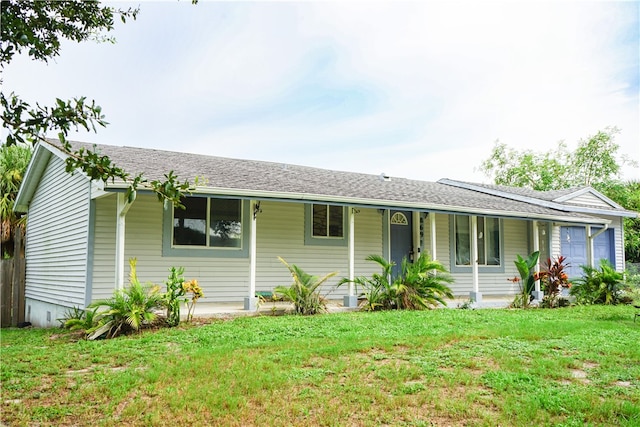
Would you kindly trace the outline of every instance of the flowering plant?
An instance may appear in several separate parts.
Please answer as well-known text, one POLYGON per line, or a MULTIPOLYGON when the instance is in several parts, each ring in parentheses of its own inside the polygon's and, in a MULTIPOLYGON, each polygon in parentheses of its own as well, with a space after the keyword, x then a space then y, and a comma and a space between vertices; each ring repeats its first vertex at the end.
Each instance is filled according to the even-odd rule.
POLYGON ((203 292, 196 279, 191 279, 193 280, 182 282, 182 288, 184 293, 191 293, 191 299, 185 299, 185 303, 188 309, 187 322, 190 322, 192 319, 195 306, 198 299, 204 296, 203 292))

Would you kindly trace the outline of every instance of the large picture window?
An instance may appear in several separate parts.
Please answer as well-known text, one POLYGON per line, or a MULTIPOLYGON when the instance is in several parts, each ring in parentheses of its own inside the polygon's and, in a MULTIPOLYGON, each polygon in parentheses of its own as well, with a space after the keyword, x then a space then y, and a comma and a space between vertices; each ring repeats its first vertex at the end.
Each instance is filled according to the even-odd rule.
POLYGON ((173 246, 209 247, 214 248, 242 248, 242 202, 237 199, 221 199, 198 197, 188 197, 183 200, 185 209, 173 209, 172 240, 173 246))
MULTIPOLYGON (((491 218, 477 217, 477 242, 478 264, 482 266, 501 266, 500 232, 500 220, 495 218, 491 218)), ((454 215, 454 230, 455 262, 456 266, 471 266, 471 216, 454 215)))

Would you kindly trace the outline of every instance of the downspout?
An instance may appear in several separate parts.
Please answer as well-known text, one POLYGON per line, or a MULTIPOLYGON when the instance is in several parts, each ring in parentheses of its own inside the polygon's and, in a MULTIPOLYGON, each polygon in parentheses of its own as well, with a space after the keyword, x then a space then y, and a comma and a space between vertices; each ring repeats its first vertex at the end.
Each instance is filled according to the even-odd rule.
POLYGON ((124 287, 124 276, 125 254, 125 237, 126 215, 132 204, 135 199, 135 194, 131 201, 125 199, 125 193, 118 193, 117 196, 116 240, 115 267, 115 286, 116 290, 122 290, 124 287))

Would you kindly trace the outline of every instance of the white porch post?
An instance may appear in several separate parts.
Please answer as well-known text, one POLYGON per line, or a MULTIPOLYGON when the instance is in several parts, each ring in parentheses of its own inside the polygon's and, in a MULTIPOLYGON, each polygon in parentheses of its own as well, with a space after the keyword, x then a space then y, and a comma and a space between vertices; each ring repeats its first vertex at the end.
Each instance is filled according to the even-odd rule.
POLYGON ((591 227, 592 226, 588 225, 585 227, 585 231, 587 239, 587 245, 586 249, 587 253, 586 252, 587 258, 587 265, 591 267, 594 267, 594 258, 593 243, 593 239, 591 235, 591 227))
MULTIPOLYGON (((533 248, 534 252, 538 251, 540 250, 539 237, 539 226, 538 221, 533 221, 533 248)), ((544 295, 540 288, 540 281, 539 279, 535 281, 534 291, 532 293, 534 300, 542 301, 544 295)), ((536 272, 540 272, 540 260, 539 257, 536 266, 536 272)))
POLYGON ((128 203, 125 199, 125 193, 117 193, 116 231, 115 266, 115 286, 116 290, 122 290, 124 285, 125 246, 125 227, 126 223, 125 218, 128 211, 132 203, 128 203))
POLYGON ((435 213, 431 212, 430 214, 429 212, 430 230, 430 247, 432 261, 437 259, 436 250, 436 228, 435 213))
POLYGON ((473 215, 475 216, 471 216, 471 251, 472 273, 473 290, 470 294, 470 299, 475 302, 479 303, 482 302, 482 295, 479 289, 478 255, 477 244, 478 246, 478 237, 477 216, 473 215))
POLYGON ((355 275, 355 208, 349 207, 348 210, 349 232, 348 245, 349 280, 350 280, 349 284, 348 295, 344 296, 343 303, 344 307, 357 307, 358 303, 355 293, 355 286, 353 282, 355 275))
POLYGON ((417 211, 412 211, 412 245, 413 257, 412 262, 416 262, 418 259, 421 253, 420 224, 420 220, 422 213, 417 211))
POLYGON ((244 309, 250 311, 257 311, 256 284, 256 255, 257 251, 256 247, 257 225, 257 215, 260 210, 260 203, 255 201, 250 201, 250 208, 251 219, 250 228, 250 243, 249 250, 250 266, 249 289, 248 295, 245 299, 244 304, 244 309))

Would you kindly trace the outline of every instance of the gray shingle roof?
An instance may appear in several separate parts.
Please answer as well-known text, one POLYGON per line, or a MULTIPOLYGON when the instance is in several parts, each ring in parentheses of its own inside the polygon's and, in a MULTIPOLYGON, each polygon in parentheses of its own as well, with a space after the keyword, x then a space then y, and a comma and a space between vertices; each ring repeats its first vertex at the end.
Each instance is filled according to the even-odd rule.
POLYGON ((480 184, 446 179, 442 179, 437 182, 456 187, 496 196, 512 200, 516 200, 549 208, 569 212, 579 212, 587 214, 618 216, 635 218, 639 216, 637 212, 625 210, 625 209, 590 187, 576 187, 565 189, 546 191, 539 191, 523 188, 511 187, 498 185, 480 184), (586 193, 591 193, 597 198, 606 203, 573 203, 573 199, 581 196, 586 193))
MULTIPOLYGON (((347 203, 351 201, 375 206, 404 206, 408 208, 457 212, 473 211, 482 214, 529 217, 544 219, 574 219, 582 223, 592 218, 595 222, 602 222, 590 216, 578 213, 561 211, 528 203, 439 183, 392 177, 387 181, 376 175, 339 171, 262 161, 245 160, 144 148, 127 147, 108 145, 96 145, 95 150, 110 157, 114 163, 133 175, 142 171, 148 180, 162 179, 164 174, 171 170, 179 177, 193 182, 196 176, 205 179, 207 191, 214 193, 221 189, 237 191, 239 195, 250 196, 252 192, 264 196, 265 192, 277 193, 283 198, 314 200, 326 200, 330 198, 347 203)), ((83 147, 93 150, 94 144, 72 142, 75 148, 83 147)), ((117 186, 108 182, 106 188, 117 186)))
POLYGON ((553 201, 559 198, 581 190, 586 187, 574 187, 563 189, 544 191, 539 191, 522 187, 512 187, 508 186, 479 183, 474 183, 459 181, 465 183, 484 188, 523 196, 548 201, 553 201))

